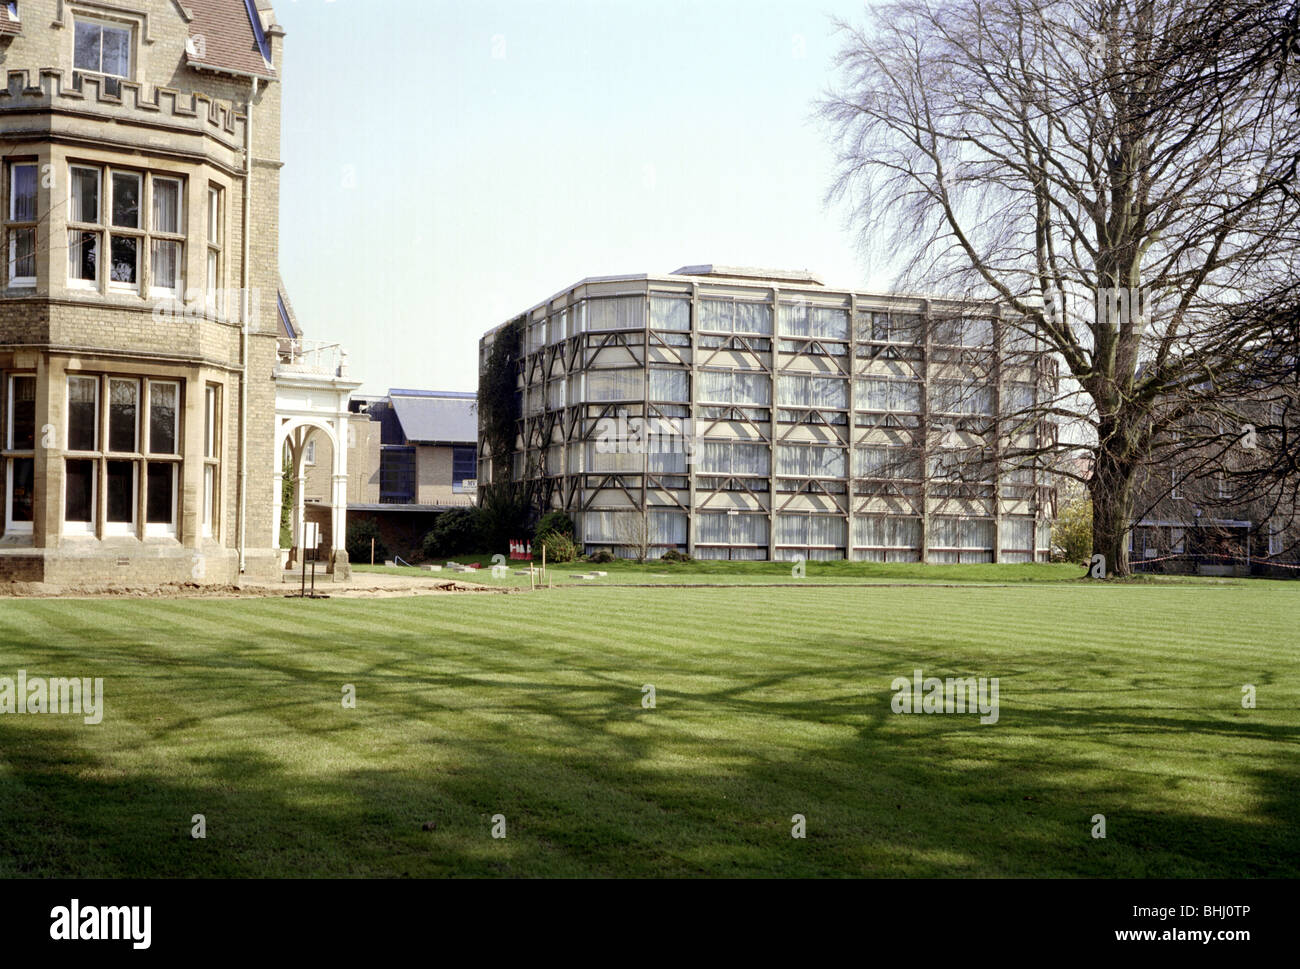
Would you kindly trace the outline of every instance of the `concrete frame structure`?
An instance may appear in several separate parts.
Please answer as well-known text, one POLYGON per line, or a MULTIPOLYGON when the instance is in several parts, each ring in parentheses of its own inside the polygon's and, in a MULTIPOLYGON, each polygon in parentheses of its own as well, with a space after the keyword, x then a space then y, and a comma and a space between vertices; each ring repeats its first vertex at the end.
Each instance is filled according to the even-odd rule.
POLYGON ((1040 419, 1036 406, 1056 392, 1056 363, 1032 334, 1022 333, 992 305, 831 289, 809 274, 694 265, 669 274, 587 278, 485 334, 480 344, 480 369, 486 368, 495 339, 518 339, 518 417, 511 469, 493 468, 490 429, 480 426, 480 482, 531 481, 544 505, 571 513, 585 548, 607 547, 623 554, 643 541, 652 557, 672 548, 703 558, 786 559, 790 558, 941 562, 1047 560, 1056 493, 1039 450, 1055 442, 1056 424, 1040 419))

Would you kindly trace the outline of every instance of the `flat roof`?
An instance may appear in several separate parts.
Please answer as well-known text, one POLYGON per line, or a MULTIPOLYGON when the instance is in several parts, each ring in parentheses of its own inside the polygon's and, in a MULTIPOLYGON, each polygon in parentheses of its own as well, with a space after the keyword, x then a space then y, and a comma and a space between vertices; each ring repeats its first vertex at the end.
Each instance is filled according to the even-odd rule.
POLYGON ((792 282, 823 286, 824 282, 820 277, 806 270, 799 271, 768 269, 753 267, 737 267, 708 264, 685 266, 673 271, 672 276, 699 276, 777 282, 792 282))
POLYGON ((635 273, 585 277, 518 313, 513 314, 505 321, 490 327, 482 333, 483 338, 494 333, 507 323, 522 316, 527 316, 574 290, 587 285, 616 282, 633 282, 681 284, 684 280, 693 278, 712 283, 732 283, 744 286, 759 286, 764 283, 775 284, 781 289, 831 297, 838 295, 855 295, 882 300, 930 300, 948 303, 995 303, 993 299, 980 300, 946 294, 897 291, 874 292, 853 287, 828 287, 815 275, 803 271, 739 270, 767 274, 762 276, 739 276, 717 275, 716 272, 736 268, 712 265, 687 266, 668 274, 635 273), (687 272, 687 270, 710 269, 710 273, 687 272))

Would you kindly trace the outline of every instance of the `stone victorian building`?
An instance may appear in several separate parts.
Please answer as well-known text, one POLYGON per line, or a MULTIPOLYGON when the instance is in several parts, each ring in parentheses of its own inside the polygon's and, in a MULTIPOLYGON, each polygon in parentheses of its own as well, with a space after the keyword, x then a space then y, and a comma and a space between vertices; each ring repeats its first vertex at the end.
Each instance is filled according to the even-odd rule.
MULTIPOLYGON (((0 419, 4 488, 0 580, 67 582, 232 582, 240 576, 272 578, 280 564, 276 473, 281 442, 311 433, 311 426, 277 417, 277 374, 297 370, 300 380, 338 390, 342 369, 303 363, 301 336, 288 328, 278 273, 281 31, 268 0, 21 0, 0 5, 0 147, 5 274, 0 294, 0 419)), ((347 409, 337 405, 326 394, 325 414, 347 409)))

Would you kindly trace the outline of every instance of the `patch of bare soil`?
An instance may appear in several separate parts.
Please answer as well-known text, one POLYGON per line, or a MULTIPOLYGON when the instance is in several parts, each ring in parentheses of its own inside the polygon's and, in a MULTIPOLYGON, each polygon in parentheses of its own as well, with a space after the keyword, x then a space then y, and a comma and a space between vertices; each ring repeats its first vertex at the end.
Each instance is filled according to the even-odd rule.
MULTIPOLYGON (((299 586, 286 583, 226 585, 191 583, 175 583, 147 586, 94 584, 74 585, 40 582, 0 582, 0 597, 25 598, 159 598, 176 599, 199 598, 272 598, 298 594, 299 586)), ((370 576, 358 576, 349 582, 318 583, 315 590, 319 594, 343 598, 383 598, 444 593, 507 593, 515 590, 450 580, 400 579, 385 579, 380 582, 369 581, 370 576)))

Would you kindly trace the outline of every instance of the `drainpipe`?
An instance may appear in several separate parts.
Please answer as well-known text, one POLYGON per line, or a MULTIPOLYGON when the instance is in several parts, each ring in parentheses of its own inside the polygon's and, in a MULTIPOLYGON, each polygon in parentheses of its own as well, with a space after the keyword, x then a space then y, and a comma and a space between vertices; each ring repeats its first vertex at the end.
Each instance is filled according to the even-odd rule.
POLYGON ((259 90, 259 78, 253 77, 251 84, 251 93, 246 112, 245 153, 245 170, 242 215, 241 318, 241 372, 239 449, 240 471, 239 477, 238 546, 239 573, 244 575, 246 568, 246 540, 248 436, 248 398, 250 302, 249 288, 250 278, 250 235, 253 158, 253 106, 259 90))

